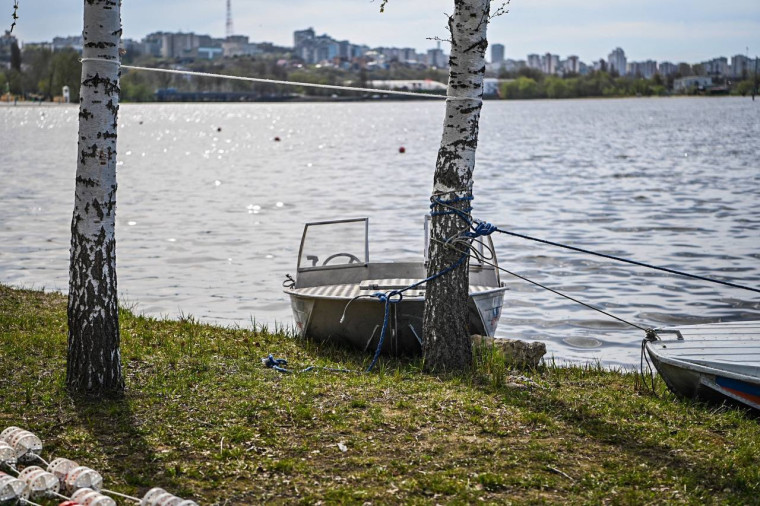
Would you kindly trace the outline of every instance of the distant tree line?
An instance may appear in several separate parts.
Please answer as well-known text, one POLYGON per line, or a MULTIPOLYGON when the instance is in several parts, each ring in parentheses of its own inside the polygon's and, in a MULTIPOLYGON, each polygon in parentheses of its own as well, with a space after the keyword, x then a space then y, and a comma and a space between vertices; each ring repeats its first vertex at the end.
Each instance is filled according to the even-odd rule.
POLYGON ((15 44, 11 48, 10 63, 9 68, 0 73, 0 94, 8 92, 13 95, 23 97, 29 100, 51 100, 55 97, 61 95, 62 86, 68 85, 71 90, 72 101, 78 100, 78 96, 81 67, 79 61, 80 55, 75 50, 65 50, 53 52, 39 48, 25 49, 22 54, 15 44))
MULTIPOLYGON (((658 74, 649 79, 638 76, 620 76, 614 72, 608 72, 603 70, 595 71, 585 75, 571 74, 563 77, 547 75, 535 69, 525 68, 512 75, 502 75, 502 77, 512 77, 511 81, 502 83, 499 90, 501 99, 551 99, 597 97, 662 96, 672 93, 674 79, 681 77, 680 73, 664 78, 658 74)), ((753 79, 748 78, 737 82, 731 82, 716 80, 716 84, 725 86, 726 91, 733 94, 746 95, 751 93, 754 84, 753 79)), ((685 93, 695 93, 699 90, 692 89, 685 93)))

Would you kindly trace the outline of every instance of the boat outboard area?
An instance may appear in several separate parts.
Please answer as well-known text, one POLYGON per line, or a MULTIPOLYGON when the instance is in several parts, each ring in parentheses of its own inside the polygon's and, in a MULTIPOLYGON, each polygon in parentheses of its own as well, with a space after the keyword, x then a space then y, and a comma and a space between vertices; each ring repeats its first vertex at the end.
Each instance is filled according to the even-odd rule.
POLYGON ((643 343, 644 349, 666 384, 673 392, 682 397, 713 401, 739 403, 760 413, 760 321, 745 321, 671 327, 655 330, 650 338, 643 343))
MULTIPOLYGON (((374 350, 378 344, 386 317, 384 304, 378 295, 406 288, 400 301, 389 305, 388 326, 383 347, 384 352, 398 355, 420 354, 422 347, 422 328, 427 270, 427 261, 423 252, 417 262, 381 262, 370 260, 369 218, 357 218, 309 223, 305 225, 299 251, 296 277, 285 281, 285 291, 290 297, 296 328, 301 336, 321 341, 344 343, 363 350, 374 350)), ((507 289, 501 282, 496 257, 472 255, 470 260, 469 275, 469 333, 494 336, 502 310, 504 293, 507 289), (488 258, 488 263, 482 262, 481 258, 488 258)), ((481 242, 473 243, 473 247, 494 251, 491 239, 485 236, 481 242)), ((426 247, 428 243, 428 220, 424 226, 426 247)))

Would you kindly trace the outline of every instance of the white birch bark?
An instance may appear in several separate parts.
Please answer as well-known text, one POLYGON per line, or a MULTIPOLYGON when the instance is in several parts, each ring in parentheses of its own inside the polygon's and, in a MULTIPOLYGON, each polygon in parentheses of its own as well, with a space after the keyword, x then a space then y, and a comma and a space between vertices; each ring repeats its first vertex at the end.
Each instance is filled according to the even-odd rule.
POLYGON ((74 209, 71 228, 70 273, 68 304, 68 340, 67 385, 72 392, 94 396, 120 395, 124 388, 121 368, 115 249, 116 142, 119 101, 119 42, 121 34, 120 5, 119 0, 84 0, 83 56, 80 95, 78 150, 74 209))
MULTIPOLYGON (((438 154, 433 189, 433 197, 445 201, 472 197, 472 177, 474 169, 485 67, 485 53, 487 46, 486 31, 490 13, 490 0, 455 0, 455 12, 448 20, 451 39, 450 71, 447 95, 456 99, 447 99, 442 139, 438 154)), ((427 283, 423 331, 425 367, 428 371, 441 371, 464 370, 471 366, 472 350, 468 329, 468 260, 460 266, 449 273, 427 283)), ((468 226, 461 218, 452 214, 439 215, 433 214, 429 255, 428 277, 456 263, 462 254, 444 246, 442 242, 468 226)), ((459 200, 450 204, 469 215, 470 200, 459 200)), ((434 211, 445 211, 439 205, 434 211)))

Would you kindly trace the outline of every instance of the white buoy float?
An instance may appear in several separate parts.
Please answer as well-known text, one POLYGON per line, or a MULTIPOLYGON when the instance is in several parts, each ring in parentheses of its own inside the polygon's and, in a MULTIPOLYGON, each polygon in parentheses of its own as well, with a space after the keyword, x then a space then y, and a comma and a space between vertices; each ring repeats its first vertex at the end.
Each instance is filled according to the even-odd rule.
POLYGON ((83 506, 117 506, 117 503, 111 498, 91 489, 85 488, 81 488, 72 495, 71 500, 83 506))
POLYGON ((24 482, 28 488, 28 491, 31 498, 38 498, 55 495, 60 490, 60 483, 57 477, 53 474, 44 470, 38 466, 29 466, 22 470, 17 478, 24 482))
POLYGON ((4 441, 0 440, 0 465, 14 466, 17 462, 16 453, 14 449, 4 441))
POLYGON ((55 475, 63 486, 65 484, 66 478, 70 471, 80 466, 74 461, 64 458, 56 458, 48 464, 48 471, 55 475))
POLYGON ((180 498, 168 492, 161 488, 155 487, 157 488, 150 489, 144 496, 140 503, 140 506, 199 506, 194 501, 180 498))
POLYGON ((96 491, 100 491, 103 485, 103 478, 101 474, 91 468, 84 466, 80 466, 77 462, 64 458, 57 458, 48 465, 48 471, 54 474, 58 479, 65 490, 72 492, 82 488, 88 488, 96 491))
POLYGON ((24 482, 10 475, 0 472, 0 503, 4 503, 28 498, 28 487, 24 482))
POLYGON ((5 429, 0 435, 0 439, 14 449, 17 460, 34 460, 40 453, 42 449, 42 442, 37 436, 30 432, 15 426, 12 426, 5 429))

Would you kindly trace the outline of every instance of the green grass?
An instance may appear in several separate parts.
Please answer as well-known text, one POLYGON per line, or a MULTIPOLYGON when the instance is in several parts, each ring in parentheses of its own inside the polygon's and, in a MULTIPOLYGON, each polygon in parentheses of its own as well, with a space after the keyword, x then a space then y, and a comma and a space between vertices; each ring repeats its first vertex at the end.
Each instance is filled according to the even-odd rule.
POLYGON ((124 399, 96 402, 73 399, 65 392, 66 316, 65 299, 60 295, 0 287, 0 429, 14 424, 35 432, 44 441, 44 458, 66 456, 103 473, 106 488, 138 496, 154 485, 205 504, 256 504, 268 501, 289 503, 408 504, 524 503, 626 504, 671 503, 760 504, 760 432, 758 420, 739 410, 677 400, 659 384, 657 397, 638 389, 635 375, 603 370, 597 366, 565 368, 552 366, 529 372, 511 373, 504 369, 503 357, 478 349, 475 371, 465 375, 440 377, 421 374, 421 361, 382 358, 373 374, 316 372, 284 375, 263 367, 259 359, 270 353, 287 358, 294 369, 311 365, 363 370, 370 356, 303 341, 272 332, 205 326, 188 317, 175 321, 142 318, 121 310, 122 352, 127 391, 124 399))

